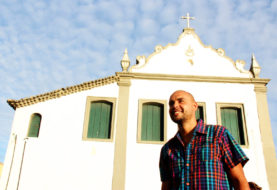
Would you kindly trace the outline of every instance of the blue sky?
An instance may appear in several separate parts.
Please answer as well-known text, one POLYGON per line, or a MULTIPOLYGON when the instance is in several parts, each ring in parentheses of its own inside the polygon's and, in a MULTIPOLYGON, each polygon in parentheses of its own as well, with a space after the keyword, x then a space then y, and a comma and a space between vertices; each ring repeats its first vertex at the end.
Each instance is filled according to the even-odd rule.
POLYGON ((139 55, 149 55, 154 51, 154 47, 159 44, 164 45, 175 42, 187 23, 179 18, 188 12, 197 19, 190 23, 205 45, 211 45, 215 48, 223 48, 228 56, 235 60, 245 60, 247 70, 250 66, 252 52, 262 68, 260 77, 272 79, 268 85, 268 100, 275 146, 277 146, 277 120, 276 116, 277 112, 277 53, 277 1, 245 0, 241 1, 233 0, 186 0, 80 0, 69 0, 65 1, 57 0, 1 0, 0 5, 0 135, 0 162, 3 162, 10 134, 14 111, 6 102, 7 99, 18 99, 40 94, 61 88, 112 75, 117 71, 121 71, 120 62, 125 48, 128 48, 131 64, 135 64, 135 58, 139 55))

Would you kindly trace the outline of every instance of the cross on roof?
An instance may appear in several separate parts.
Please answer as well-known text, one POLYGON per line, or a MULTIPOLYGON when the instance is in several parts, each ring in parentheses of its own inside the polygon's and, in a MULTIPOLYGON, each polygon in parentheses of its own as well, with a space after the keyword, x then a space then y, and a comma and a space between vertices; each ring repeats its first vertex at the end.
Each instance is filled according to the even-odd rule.
POLYGON ((186 16, 182 16, 181 19, 187 19, 187 28, 190 28, 190 20, 194 20, 196 18, 194 17, 190 17, 189 14, 188 12, 186 16))

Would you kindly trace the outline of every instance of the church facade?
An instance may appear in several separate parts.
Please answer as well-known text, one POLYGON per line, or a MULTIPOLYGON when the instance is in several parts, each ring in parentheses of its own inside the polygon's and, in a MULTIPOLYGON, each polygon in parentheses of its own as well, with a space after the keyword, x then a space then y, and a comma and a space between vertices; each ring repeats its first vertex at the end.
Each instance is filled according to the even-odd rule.
POLYGON ((176 42, 165 46, 157 45, 153 53, 149 57, 137 56, 136 64, 130 66, 127 49, 121 61, 122 71, 115 73, 115 75, 31 97, 18 100, 8 100, 9 105, 15 109, 14 119, 0 183, 0 190, 26 189, 30 190, 79 189, 85 190, 94 189, 132 190, 151 189, 160 189, 159 162, 160 150, 163 144, 175 135, 178 127, 171 120, 168 113, 168 98, 176 90, 184 90, 193 94, 199 105, 197 116, 210 124, 221 124, 226 126, 241 145, 250 160, 244 168, 247 179, 256 183, 264 189, 272 189, 277 188, 276 177, 277 166, 268 110, 267 99, 267 85, 270 80, 258 77, 261 69, 253 54, 251 62, 251 67, 248 71, 244 68, 245 62, 241 60, 234 61, 225 55, 224 50, 204 45, 192 28, 185 28, 176 42))

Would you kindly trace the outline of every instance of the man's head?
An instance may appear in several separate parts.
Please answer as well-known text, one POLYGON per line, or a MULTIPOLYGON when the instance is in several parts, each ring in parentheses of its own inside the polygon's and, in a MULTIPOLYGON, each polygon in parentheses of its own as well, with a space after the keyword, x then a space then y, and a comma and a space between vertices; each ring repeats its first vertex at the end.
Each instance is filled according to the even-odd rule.
POLYGON ((170 97, 169 102, 169 113, 173 121, 178 124, 181 124, 187 121, 196 120, 195 117, 195 113, 198 107, 198 106, 194 98, 191 94, 187 92, 182 90, 177 90, 179 91, 175 91, 170 97))

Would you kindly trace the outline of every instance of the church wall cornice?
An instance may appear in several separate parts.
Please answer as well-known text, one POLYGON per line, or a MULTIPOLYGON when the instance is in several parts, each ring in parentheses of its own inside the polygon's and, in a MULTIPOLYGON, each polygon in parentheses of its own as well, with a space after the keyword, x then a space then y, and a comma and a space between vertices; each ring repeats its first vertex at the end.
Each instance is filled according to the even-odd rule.
POLYGON ((211 76, 183 75, 178 75, 160 74, 140 73, 132 73, 132 78, 137 79, 157 80, 181 81, 196 82, 203 82, 222 83, 233 83, 250 84, 254 84, 267 85, 270 80, 271 79, 255 78, 250 78, 230 77, 223 77, 211 76))
POLYGON ((271 79, 253 78, 226 77, 203 76, 183 75, 157 74, 143 73, 121 72, 117 72, 115 76, 111 76, 104 78, 92 81, 86 82, 81 84, 60 89, 46 93, 35 96, 33 96, 16 100, 11 99, 7 100, 8 104, 14 109, 31 105, 41 102, 44 102, 53 99, 83 91, 92 89, 93 88, 102 86, 116 82, 120 86, 130 86, 132 79, 157 80, 165 81, 176 81, 199 82, 224 83, 255 84, 255 91, 261 90, 266 92, 266 86, 271 79))
POLYGON ((116 76, 112 76, 100 79, 99 79, 92 81, 87 82, 77 85, 59 89, 57 90, 42 94, 35 96, 33 96, 17 100, 10 99, 6 102, 14 109, 31 105, 41 102, 44 102, 53 99, 60 98, 60 97, 68 95, 87 90, 89 90, 96 87, 103 86, 109 84, 114 83, 118 81, 118 77, 116 76))

